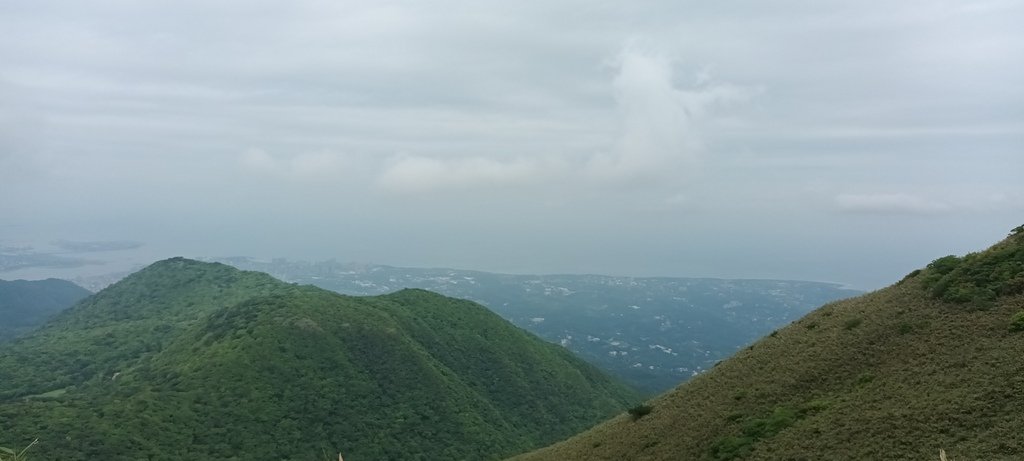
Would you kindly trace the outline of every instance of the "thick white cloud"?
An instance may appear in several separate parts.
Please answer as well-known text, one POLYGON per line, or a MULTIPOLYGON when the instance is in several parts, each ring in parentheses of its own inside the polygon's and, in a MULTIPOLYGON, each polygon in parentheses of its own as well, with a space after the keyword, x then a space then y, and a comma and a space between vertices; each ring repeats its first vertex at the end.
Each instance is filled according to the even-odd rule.
POLYGON ((677 177, 678 173, 693 166, 704 147, 701 137, 701 125, 712 107, 747 99, 752 91, 734 85, 709 83, 710 77, 704 72, 696 80, 700 85, 692 89, 679 89, 672 66, 672 61, 661 53, 639 49, 638 45, 632 44, 618 57, 618 71, 613 83, 615 98, 621 118, 621 135, 608 154, 598 155, 588 163, 586 173, 599 179, 648 180, 654 177, 677 177))
POLYGON ((681 174, 694 167, 704 146, 701 137, 701 124, 705 122, 714 108, 747 100, 755 91, 735 85, 711 82, 707 72, 695 78, 696 84, 688 89, 679 89, 670 59, 660 53, 641 49, 631 44, 612 62, 615 72, 610 85, 618 121, 618 134, 595 153, 586 154, 559 151, 555 144, 539 147, 540 152, 525 153, 508 160, 477 155, 451 158, 443 156, 401 155, 387 164, 379 179, 379 184, 389 191, 422 192, 431 190, 507 188, 511 186, 533 187, 539 184, 570 181, 582 185, 641 182, 649 184, 653 180, 678 181, 681 174))

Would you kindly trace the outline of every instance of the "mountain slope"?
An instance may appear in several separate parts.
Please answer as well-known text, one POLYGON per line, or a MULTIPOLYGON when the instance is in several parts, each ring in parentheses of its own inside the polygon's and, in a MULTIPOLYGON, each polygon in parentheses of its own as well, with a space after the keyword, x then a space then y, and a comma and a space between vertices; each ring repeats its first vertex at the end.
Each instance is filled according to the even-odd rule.
POLYGON ((348 297, 314 287, 289 285, 258 273, 244 272, 222 265, 178 259, 159 262, 86 300, 35 334, 0 351, 0 431, 11 445, 39 436, 38 457, 48 459, 313 459, 341 451, 349 459, 490 459, 526 450, 565 437, 619 410, 637 395, 557 346, 548 344, 508 323, 476 304, 416 289, 377 297, 348 297), (23 369, 42 359, 57 366, 33 368, 48 375, 48 380, 18 378, 23 369), (91 359, 73 358, 75 348, 89 347, 91 359))
POLYGON ((10 340, 37 327, 56 314, 91 294, 89 291, 70 282, 57 279, 34 281, 19 280, 9 281, 0 280, 0 343, 10 340))
POLYGON ((829 304, 765 338, 705 374, 651 401, 649 415, 621 415, 562 443, 514 459, 521 461, 553 460, 802 459, 934 459, 940 447, 955 459, 1023 459, 1024 451, 1024 343, 1024 234, 1019 228, 1008 239, 983 252, 965 256, 941 258, 892 287, 853 299, 829 304))
POLYGON ((45 326, 13 345, 0 349, 0 400, 52 391, 104 378, 161 349, 176 335, 204 318, 217 308, 236 303, 256 295, 267 294, 283 284, 268 275, 241 271, 222 265, 201 263, 180 258, 157 263, 86 299, 59 314, 45 326))
POLYGON ((552 342, 558 342, 581 357, 646 392, 656 394, 672 388, 773 330, 794 320, 826 302, 862 293, 830 283, 795 281, 617 277, 593 275, 514 275, 450 269, 431 269, 284 260, 258 261, 247 258, 225 258, 220 261, 240 268, 263 271, 288 281, 311 284, 345 294, 368 295, 387 293, 402 288, 422 288, 455 297, 475 300, 513 323, 552 342))

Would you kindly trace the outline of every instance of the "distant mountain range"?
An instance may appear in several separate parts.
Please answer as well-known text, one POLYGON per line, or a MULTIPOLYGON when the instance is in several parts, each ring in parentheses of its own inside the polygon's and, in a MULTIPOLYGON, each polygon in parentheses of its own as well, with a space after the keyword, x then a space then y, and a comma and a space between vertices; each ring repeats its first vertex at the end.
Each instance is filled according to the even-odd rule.
POLYGON ((349 460, 497 459, 562 439, 620 411, 640 396, 567 351, 510 324, 478 304, 421 290, 401 290, 384 296, 351 297, 310 286, 292 285, 258 272, 246 272, 224 265, 177 258, 155 263, 67 309, 40 328, 15 342, 0 345, 0 446, 24 446, 37 437, 32 459, 90 460, 101 459, 334 459, 340 451, 349 460))
POLYGON ((34 329, 56 314, 91 294, 88 290, 67 281, 55 279, 34 281, 18 280, 10 281, 0 280, 0 343, 10 340, 34 329))
POLYGON ((663 392, 705 370, 760 337, 795 320, 821 304, 862 293, 833 283, 765 280, 736 280, 697 278, 641 278, 588 275, 512 275, 449 269, 425 269, 329 262, 306 262, 281 259, 262 261, 246 258, 217 258, 221 262, 243 269, 266 272, 285 281, 309 284, 350 295, 377 295, 405 288, 420 288, 479 302, 511 322, 547 340, 558 343, 647 393, 663 392))
POLYGON ((890 287, 853 299, 827 304, 789 326, 771 334, 684 385, 562 443, 513 459, 517 461, 648 460, 937 460, 941 449, 949 460, 1024 460, 1024 243, 1024 225, 1006 239, 983 252, 939 258, 890 287))

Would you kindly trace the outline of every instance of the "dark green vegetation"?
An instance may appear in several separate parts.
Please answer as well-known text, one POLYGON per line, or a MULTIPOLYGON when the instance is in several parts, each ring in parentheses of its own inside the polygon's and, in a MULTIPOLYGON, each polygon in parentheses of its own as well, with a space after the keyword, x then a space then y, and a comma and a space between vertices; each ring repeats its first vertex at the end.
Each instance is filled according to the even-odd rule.
POLYGON ((625 408, 637 395, 565 351, 509 324, 477 304, 416 289, 377 297, 348 297, 314 287, 286 284, 263 274, 178 258, 156 263, 70 308, 38 331, 0 349, 0 446, 24 446, 37 436, 40 440, 31 452, 35 459, 303 459, 319 459, 340 451, 350 460, 389 459, 491 459, 520 452, 563 438, 625 408))
POLYGON ((646 404, 640 404, 635 406, 628 409, 627 412, 635 420, 639 419, 648 414, 653 410, 653 406, 646 404))
POLYGON ((260 262, 242 257, 221 260, 237 267, 262 271, 289 281, 312 284, 345 294, 362 295, 380 294, 407 287, 422 288, 455 297, 475 300, 513 323, 550 341, 559 343, 590 362, 651 394, 667 391, 771 331, 794 320, 824 303, 861 293, 827 283, 790 281, 612 277, 591 275, 512 275, 448 269, 422 269, 344 264, 331 261, 314 263, 279 260, 260 262))
POLYGON ((12 281, 0 280, 0 343, 8 341, 37 327, 56 314, 92 293, 68 281, 54 279, 37 281, 16 280, 12 281))
MULTIPOLYGON (((933 297, 952 303, 965 304, 980 308, 990 307, 997 298, 1024 293, 1024 247, 1005 245, 990 249, 986 254, 972 253, 961 258, 953 255, 942 257, 928 265, 929 271, 923 277, 923 283, 933 297)), ((1016 231, 1011 237, 1024 235, 1016 231)))
POLYGON ((1024 275, 1024 233, 1018 231, 990 249, 960 258, 942 258, 893 286, 860 297, 826 305, 676 389, 651 401, 652 411, 641 419, 626 413, 559 444, 514 459, 518 461, 631 460, 779 460, 934 459, 941 448, 953 459, 1024 460, 1024 307, 1024 293, 1015 285, 1024 275))

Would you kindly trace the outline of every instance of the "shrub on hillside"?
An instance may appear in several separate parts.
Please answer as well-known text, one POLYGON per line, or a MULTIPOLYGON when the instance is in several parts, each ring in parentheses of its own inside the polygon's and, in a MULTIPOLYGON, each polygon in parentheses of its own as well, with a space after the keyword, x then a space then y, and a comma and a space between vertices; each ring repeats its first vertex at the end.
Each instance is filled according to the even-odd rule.
POLYGON ((943 257, 939 258, 928 264, 927 268, 933 272, 941 275, 945 275, 956 269, 961 264, 961 258, 954 255, 948 255, 943 257))
POLYGON ((646 404, 640 404, 628 409, 628 412, 631 416, 633 421, 635 421, 650 413, 653 409, 653 406, 646 404))
MULTIPOLYGON (((951 303, 971 305, 980 308, 989 307, 999 296, 1010 296, 1024 293, 1024 239, 1017 238, 996 246, 984 252, 968 254, 962 258, 950 255, 937 259, 928 265, 924 283, 925 287, 929 289, 932 297, 951 303)), ((1014 235, 1024 235, 1014 231, 1014 235)))
POLYGON ((904 283, 908 280, 912 279, 916 277, 922 273, 922 269, 915 269, 902 278, 902 279, 895 284, 900 285, 904 283))
POLYGON ((762 439, 771 437, 790 426, 802 417, 802 413, 792 408, 784 406, 779 406, 774 409, 772 413, 764 417, 747 419, 742 426, 742 435, 725 437, 717 440, 712 446, 710 452, 711 458, 717 461, 725 461, 743 458, 750 453, 757 442, 762 439))
MULTIPOLYGON (((823 399, 816 399, 797 406, 776 406, 771 413, 761 417, 751 417, 743 421, 741 428, 742 434, 738 436, 728 436, 716 440, 710 448, 710 458, 717 461, 727 461, 744 458, 752 451, 755 444, 760 440, 769 438, 783 431, 800 420, 820 412, 824 410, 830 406, 830 402, 823 399)), ((730 422, 742 420, 742 413, 733 413, 727 417, 730 422)))
POLYGON ((1021 310, 1012 316, 1010 322, 1010 330, 1015 332, 1020 331, 1024 331, 1024 310, 1021 310))

